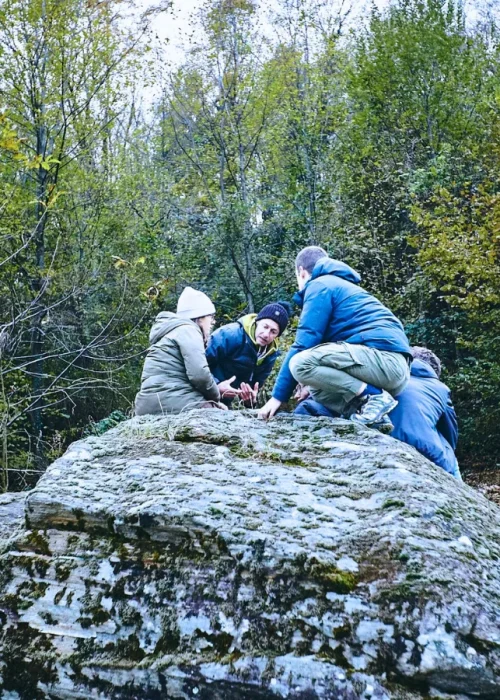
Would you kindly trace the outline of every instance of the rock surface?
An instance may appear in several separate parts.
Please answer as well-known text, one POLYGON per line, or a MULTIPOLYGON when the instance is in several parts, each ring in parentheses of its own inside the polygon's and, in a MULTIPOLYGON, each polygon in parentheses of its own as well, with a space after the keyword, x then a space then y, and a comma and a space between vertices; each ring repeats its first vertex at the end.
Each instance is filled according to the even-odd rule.
POLYGON ((2 698, 192 698, 242 700, 281 698, 360 700, 416 700, 433 695, 442 698, 500 698, 500 508, 422 458, 411 448, 367 428, 343 421, 288 416, 263 424, 247 413, 194 411, 177 418, 134 418, 102 436, 79 441, 52 465, 26 500, 25 519, 0 520, 5 541, 0 566, 0 689, 2 698))
POLYGON ((24 504, 26 493, 6 493, 0 495, 0 548, 4 539, 7 540, 19 530, 24 523, 24 504))

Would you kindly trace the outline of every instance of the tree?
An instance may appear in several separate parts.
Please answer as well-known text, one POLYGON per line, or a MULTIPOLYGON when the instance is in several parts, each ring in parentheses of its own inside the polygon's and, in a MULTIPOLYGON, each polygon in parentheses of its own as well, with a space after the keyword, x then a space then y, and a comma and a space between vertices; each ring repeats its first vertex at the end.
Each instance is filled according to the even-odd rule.
POLYGON ((44 414, 80 391, 100 382, 68 377, 91 347, 101 347, 107 337, 102 327, 85 339, 81 337, 83 318, 81 301, 95 280, 96 259, 89 260, 86 253, 94 245, 84 189, 77 187, 79 182, 99 181, 101 187, 109 181, 108 163, 112 129, 123 105, 120 93, 126 86, 131 64, 140 42, 140 35, 134 37, 120 29, 117 12, 120 2, 84 3, 74 0, 38 0, 28 3, 17 0, 5 0, 0 8, 0 99, 20 145, 0 173, 9 193, 8 205, 9 215, 1 219, 2 286, 5 293, 1 319, 3 339, 2 375, 4 384, 4 423, 11 428, 28 417, 33 448, 39 462, 43 460, 44 414))
POLYGON ((253 1, 221 0, 204 5, 201 18, 207 42, 192 49, 188 63, 174 79, 169 96, 168 113, 176 145, 185 161, 186 182, 198 184, 200 195, 194 209, 211 212, 202 225, 211 246, 211 252, 218 257, 217 267, 231 276, 235 274, 243 292, 247 307, 252 312, 255 306, 256 272, 255 251, 260 231, 258 160, 259 145, 267 123, 273 86, 271 80, 263 81, 260 71, 262 44, 256 35, 252 24, 255 10, 253 1))

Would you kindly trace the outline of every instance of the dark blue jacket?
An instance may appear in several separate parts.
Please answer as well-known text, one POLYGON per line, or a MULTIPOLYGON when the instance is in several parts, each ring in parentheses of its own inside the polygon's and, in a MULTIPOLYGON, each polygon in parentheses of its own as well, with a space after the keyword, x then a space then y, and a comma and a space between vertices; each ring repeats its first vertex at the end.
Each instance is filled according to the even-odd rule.
POLYGON ((273 397, 283 402, 288 400, 292 394, 296 383, 289 369, 290 359, 297 353, 326 342, 344 342, 363 345, 379 349, 403 353, 411 356, 409 344, 401 323, 381 302, 358 285, 361 279, 358 273, 344 263, 325 257, 317 261, 312 276, 302 291, 295 295, 294 299, 302 308, 296 339, 286 357, 277 379, 273 392, 273 397))
POLYGON ((454 452, 458 438, 458 431, 456 415, 452 404, 448 387, 440 381, 432 368, 426 362, 416 359, 412 363, 410 380, 404 391, 397 397, 398 405, 389 415, 394 427, 391 436, 412 445, 427 458, 450 473, 455 473, 457 468, 454 452))
POLYGON ((261 387, 271 372, 275 362, 280 354, 275 345, 269 348, 269 353, 258 363, 258 346, 252 341, 242 323, 249 317, 245 317, 239 321, 222 326, 213 333, 206 351, 207 360, 212 373, 218 383, 230 378, 235 375, 236 379, 232 386, 239 388, 242 382, 254 385, 257 381, 261 387))

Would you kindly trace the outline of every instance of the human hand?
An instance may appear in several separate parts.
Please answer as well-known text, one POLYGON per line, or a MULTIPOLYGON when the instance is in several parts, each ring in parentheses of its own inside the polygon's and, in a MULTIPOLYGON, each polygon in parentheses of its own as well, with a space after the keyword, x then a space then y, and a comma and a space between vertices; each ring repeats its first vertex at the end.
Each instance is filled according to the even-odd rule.
POLYGON ((249 403, 253 406, 257 399, 258 392, 259 386, 258 382, 255 384, 253 390, 250 385, 246 383, 242 383, 240 387, 240 397, 245 403, 249 403))
POLYGON ((293 398, 299 402, 301 402, 308 398, 310 395, 310 391, 309 387, 305 386, 304 386, 299 383, 297 386, 295 393, 293 397, 293 398))
POLYGON ((215 405, 217 409, 228 411, 229 409, 227 405, 221 402, 217 402, 215 405))
POLYGON ((281 401, 278 400, 272 397, 258 412, 258 418, 261 419, 266 420, 273 417, 281 405, 281 401))
POLYGON ((218 385, 221 398, 232 398, 241 394, 240 390, 230 385, 235 381, 236 377, 235 375, 229 379, 219 383, 218 385))

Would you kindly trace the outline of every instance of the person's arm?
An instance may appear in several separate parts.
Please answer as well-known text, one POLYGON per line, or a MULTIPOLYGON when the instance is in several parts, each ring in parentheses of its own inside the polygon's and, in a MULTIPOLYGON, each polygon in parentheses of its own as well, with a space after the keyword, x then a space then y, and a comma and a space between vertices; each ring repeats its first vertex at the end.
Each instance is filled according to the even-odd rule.
POLYGON ((215 381, 219 386, 221 398, 227 399, 231 399, 240 394, 239 389, 231 386, 237 376, 226 377, 223 367, 224 360, 228 360, 235 341, 234 330, 229 326, 223 326, 212 334, 206 352, 207 361, 215 381))
POLYGON ((331 290, 319 281, 314 281, 309 283, 305 294, 303 307, 295 340, 286 356, 274 386, 271 399, 259 410, 259 417, 264 419, 271 418, 277 411, 283 402, 288 401, 292 395, 297 383, 290 371, 289 366, 290 361, 294 355, 304 350, 309 349, 323 342, 325 334, 331 319, 332 307, 331 290))
POLYGON ((183 326, 182 331, 175 339, 181 352, 189 381, 195 389, 201 393, 207 400, 214 401, 219 401, 220 395, 219 389, 210 371, 205 353, 205 350, 201 333, 194 327, 183 326))
POLYGON ((254 405, 257 399, 258 389, 263 386, 264 383, 271 373, 275 363, 281 352, 277 351, 268 357, 259 365, 257 367, 252 378, 256 381, 253 388, 249 393, 246 388, 251 389, 248 385, 242 385, 243 392, 242 392, 241 397, 247 404, 254 405))
POLYGON ((451 446, 454 451, 456 450, 458 439, 458 424, 456 414, 449 395, 448 396, 447 405, 437 424, 437 429, 439 432, 451 446))
POLYGON ((294 343, 288 352, 278 375, 272 394, 273 398, 281 402, 287 402, 292 395, 297 383, 289 369, 289 363, 294 355, 304 350, 309 349, 323 342, 325 334, 331 319, 331 290, 318 281, 312 281, 308 286, 304 299, 303 307, 294 343))
POLYGON ((277 351, 267 357, 266 357, 262 363, 256 367, 252 380, 258 383, 261 388, 271 373, 273 368, 276 361, 280 355, 280 351, 277 351))
POLYGON ((223 375, 221 364, 223 358, 227 356, 227 335, 224 328, 220 328, 211 335, 209 343, 206 349, 206 356, 208 365, 216 383, 222 382, 225 378, 223 375))

